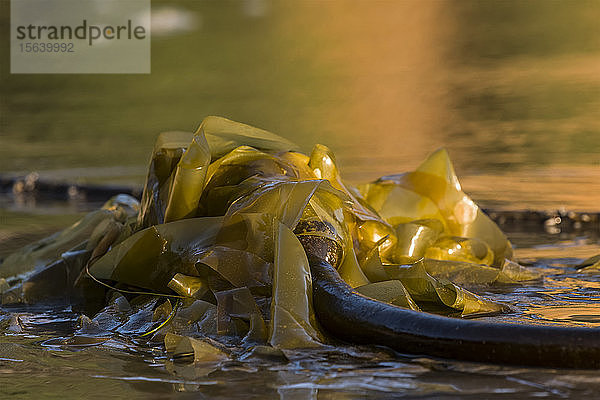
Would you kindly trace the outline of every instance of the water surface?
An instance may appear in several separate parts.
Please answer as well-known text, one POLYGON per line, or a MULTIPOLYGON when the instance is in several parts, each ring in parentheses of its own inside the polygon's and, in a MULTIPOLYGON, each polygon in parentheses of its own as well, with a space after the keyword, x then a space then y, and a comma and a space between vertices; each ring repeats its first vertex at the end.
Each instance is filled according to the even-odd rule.
MULTIPOLYGON (((306 1, 291 4, 262 0, 199 2, 183 1, 153 1, 155 34, 152 41, 152 74, 144 75, 9 75, 4 67, 1 74, 0 171, 42 171, 71 168, 128 166, 124 173, 107 172, 107 177, 140 180, 142 173, 131 177, 131 166, 143 171, 157 133, 167 130, 194 130, 204 116, 216 114, 268 129, 298 142, 307 152, 316 141, 334 148, 347 180, 365 180, 413 168, 436 148, 447 146, 461 176, 485 174, 503 175, 518 171, 546 171, 566 182, 574 173, 583 177, 582 185, 596 185, 600 167, 600 32, 597 20, 600 10, 598 1, 559 2, 538 0, 493 2, 397 1, 320 2, 306 1)), ((81 179, 101 180, 94 171, 79 170, 81 179)), ((8 14, 2 13, 2 21, 7 23, 8 14)), ((544 193, 556 193, 553 186, 544 193)))
MULTIPOLYGON (((268 129, 298 142, 307 152, 315 142, 327 144, 335 151, 344 177, 353 182, 370 180, 385 174, 411 170, 437 147, 448 147, 465 190, 484 207, 511 209, 558 209, 600 211, 600 7, 599 1, 558 2, 537 0, 524 2, 309 1, 293 3, 262 1, 191 2, 181 1, 153 1, 152 73, 148 75, 8 75, 8 57, 2 57, 0 76, 0 174, 20 174, 37 171, 42 179, 141 185, 155 136, 165 130, 194 130, 205 115, 219 115, 268 129)), ((100 343, 73 343, 72 337, 78 315, 67 308, 45 307, 0 309, 0 397, 31 398, 127 397, 132 398, 279 398, 283 399, 378 398, 431 395, 438 398, 593 397, 600 389, 597 372, 518 368, 408 357, 377 348, 341 346, 321 351, 289 353, 289 363, 251 359, 204 365, 174 364, 159 346, 136 343, 130 337, 115 335, 100 343)), ((573 266, 584 258, 600 252, 597 234, 510 232, 518 259, 547 272, 548 278, 534 285, 501 289, 483 288, 482 293, 517 306, 515 312, 505 318, 531 323, 600 326, 600 282, 598 276, 578 274, 573 266)), ((0 198, 0 257, 17 247, 70 224, 95 205, 60 201, 39 203, 34 197, 6 194, 0 198)), ((2 26, 8 26, 8 2, 0 3, 2 26)), ((7 29, 0 31, 2 54, 7 54, 7 29)))

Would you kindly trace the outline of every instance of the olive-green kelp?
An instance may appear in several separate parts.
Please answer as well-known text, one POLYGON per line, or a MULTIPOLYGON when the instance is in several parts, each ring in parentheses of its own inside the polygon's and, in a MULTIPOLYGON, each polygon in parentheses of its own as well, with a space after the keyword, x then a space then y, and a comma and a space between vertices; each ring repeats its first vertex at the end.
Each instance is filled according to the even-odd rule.
POLYGON ((445 149, 436 151, 413 172, 383 177, 372 183, 353 188, 342 180, 333 153, 325 146, 317 144, 309 155, 301 154, 293 143, 269 132, 218 117, 206 117, 195 134, 169 131, 157 137, 141 202, 122 194, 64 231, 26 247, 5 259, 0 267, 2 303, 67 301, 92 318, 82 315, 79 327, 84 330, 129 333, 151 340, 164 340, 167 350, 178 356, 193 353, 195 360, 227 358, 227 349, 216 343, 267 344, 279 349, 321 347, 326 338, 313 308, 313 285, 308 257, 315 257, 334 266, 340 277, 358 293, 395 307, 449 316, 457 320, 511 311, 508 305, 493 302, 468 290, 486 285, 516 284, 541 278, 537 273, 512 261, 511 245, 503 233, 462 190, 445 149))
POLYGON ((474 361, 560 368, 600 368, 600 328, 550 326, 508 323, 494 323, 443 317, 427 313, 418 312, 371 299, 359 291, 348 286, 328 263, 312 256, 310 262, 314 288, 314 307, 324 328, 337 337, 355 343, 375 343, 388 346, 404 353, 419 354, 474 361))

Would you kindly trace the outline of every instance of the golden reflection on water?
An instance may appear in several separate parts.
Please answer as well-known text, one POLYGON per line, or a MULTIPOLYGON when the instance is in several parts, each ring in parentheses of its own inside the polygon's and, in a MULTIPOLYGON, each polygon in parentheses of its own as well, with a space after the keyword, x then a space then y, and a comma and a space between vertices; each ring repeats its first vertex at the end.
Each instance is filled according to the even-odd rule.
POLYGON ((600 327, 600 305, 596 304, 579 305, 565 304, 566 305, 548 306, 536 306, 526 309, 525 313, 531 317, 538 318, 546 322, 551 322, 558 325, 565 326, 577 326, 600 327))
POLYGON ((600 305, 578 306, 567 306, 554 306, 536 307, 527 311, 532 314, 547 320, 555 321, 565 325, 580 325, 592 327, 596 327, 600 326, 600 305))
MULTIPOLYGON (((546 206, 587 207, 598 193, 598 167, 600 163, 600 42, 600 29, 595 17, 600 11, 600 2, 563 3, 538 1, 518 2, 375 1, 281 2, 260 1, 224 2, 156 1, 152 4, 157 13, 165 6, 197 22, 186 29, 153 38, 151 75, 71 75, 23 76, 2 74, 0 171, 119 166, 126 164, 144 166, 157 133, 164 130, 192 130, 205 115, 217 114, 272 130, 298 142, 307 152, 316 141, 329 145, 336 153, 346 180, 361 181, 412 169, 437 147, 447 146, 461 176, 481 176, 472 189, 485 192, 481 199, 518 201, 530 185, 519 178, 542 168, 545 172, 535 193, 554 196, 546 201, 546 206), (560 182, 570 182, 573 164, 582 168, 576 172, 584 191, 544 185, 554 175, 560 182), (495 178, 502 180, 502 190, 496 189, 495 178)), ((543 202, 525 204, 543 206, 543 202)))
POLYGON ((587 239, 581 237, 575 240, 568 240, 554 241, 541 246, 536 246, 524 245, 512 239, 514 245, 516 243, 519 247, 515 249, 514 254, 515 258, 528 264, 532 263, 536 260, 564 259, 568 258, 573 259, 586 259, 600 253, 600 244, 597 240, 587 239))
POLYGON ((445 128, 453 118, 450 108, 447 63, 447 53, 451 51, 446 39, 452 30, 453 21, 447 14, 446 6, 439 2, 385 2, 375 5, 369 2, 344 3, 340 2, 326 2, 303 7, 300 12, 284 17, 286 35, 305 29, 308 21, 312 38, 319 42, 314 51, 316 67, 319 73, 332 75, 334 84, 324 88, 336 102, 327 106, 317 120, 321 129, 326 129, 325 136, 314 139, 328 143, 338 151, 345 173, 349 177, 359 176, 372 178, 383 173, 400 170, 414 165, 424 158, 429 152, 442 145, 445 128), (374 155, 377 162, 368 162, 374 155))
POLYGON ((465 191, 488 208, 501 209, 558 210, 581 211, 600 211, 600 165, 585 166, 563 165, 530 167, 516 171, 497 172, 463 176, 460 180, 465 191))
POLYGON ((511 315, 507 315, 504 321, 517 322, 527 324, 538 324, 564 326, 577 326, 600 327, 600 284, 597 274, 574 273, 570 268, 546 267, 541 270, 547 274, 541 283, 534 283, 530 287, 514 288, 514 292, 507 293, 506 299, 510 299, 512 303, 517 305, 518 313, 511 315))
MULTIPOLYGON (((324 131, 324 137, 306 136, 330 144, 337 151, 346 177, 352 180, 372 179, 382 174, 410 169, 436 147, 446 146, 462 171, 469 173, 487 171, 492 177, 517 167, 530 166, 530 173, 544 164, 593 164, 597 175, 600 123, 600 76, 597 72, 600 61, 598 45, 580 50, 574 43, 587 43, 586 38, 558 36, 557 49, 566 44, 567 51, 536 51, 536 45, 544 45, 546 31, 563 29, 566 22, 552 19, 548 11, 560 11, 545 3, 512 4, 526 26, 509 26, 516 31, 514 36, 504 31, 510 23, 494 21, 486 28, 485 21, 463 20, 493 7, 466 2, 459 6, 443 2, 400 2, 354 3, 328 2, 326 6, 306 5, 292 12, 282 11, 281 30, 285 36, 304 30, 311 32, 306 40, 319 42, 311 48, 313 74, 329 76, 328 83, 316 89, 332 102, 311 115, 324 131), (478 51, 464 50, 478 41, 481 47, 478 51), (518 37, 521 30, 536 35, 518 37)), ((586 2, 573 16, 582 27, 592 23, 584 11, 599 10, 586 2)), ((591 34, 600 32, 589 25, 591 34)), ((553 170, 560 178, 561 170, 553 170)), ((557 186, 544 192, 556 191, 557 186)))

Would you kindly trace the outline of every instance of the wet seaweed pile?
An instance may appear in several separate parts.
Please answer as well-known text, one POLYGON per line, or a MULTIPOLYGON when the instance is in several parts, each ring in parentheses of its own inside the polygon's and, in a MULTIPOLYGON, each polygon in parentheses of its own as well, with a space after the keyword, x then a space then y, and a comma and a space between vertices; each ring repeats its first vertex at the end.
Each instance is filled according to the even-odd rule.
MULTIPOLYGON (((74 334, 60 345, 100 344, 116 336, 128 341, 164 346, 173 359, 215 362, 252 354, 262 357, 285 357, 281 350, 325 347, 331 340, 320 326, 313 310, 309 256, 323 259, 335 267, 342 279, 362 295, 404 308, 460 318, 485 317, 511 312, 511 305, 497 294, 507 287, 530 287, 540 280, 544 271, 519 265, 512 258, 512 246, 504 234, 462 190, 446 152, 438 149, 413 172, 385 177, 355 188, 342 181, 333 153, 325 146, 317 144, 308 156, 300 152, 294 144, 271 133, 221 118, 208 116, 195 134, 180 132, 161 133, 155 145, 141 202, 127 195, 118 195, 71 227, 9 255, 0 266, 0 284, 3 305, 61 304, 77 315, 71 327, 74 334), (475 292, 489 292, 489 297, 475 292)), ((6 329, 18 332, 23 328, 17 317, 5 319, 6 329)), ((591 272, 598 270, 598 259, 590 259, 581 265, 591 272)))

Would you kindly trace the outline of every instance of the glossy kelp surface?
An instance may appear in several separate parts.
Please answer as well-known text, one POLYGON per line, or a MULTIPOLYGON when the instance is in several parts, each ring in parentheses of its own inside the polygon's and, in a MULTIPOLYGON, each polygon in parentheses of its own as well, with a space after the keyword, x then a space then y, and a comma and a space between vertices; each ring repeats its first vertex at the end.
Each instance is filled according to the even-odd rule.
POLYGON ((365 297, 363 292, 354 290, 342 280, 331 265, 316 258, 310 259, 313 276, 315 306, 318 311, 319 319, 328 330, 337 336, 353 343, 374 343, 387 345, 403 353, 418 354, 464 360, 550 367, 600 368, 600 328, 547 326, 471 321, 443 317, 407 310, 365 297))
POLYGON ((389 176, 356 188, 342 181, 333 153, 324 145, 316 145, 310 156, 297 152, 294 144, 271 133, 217 117, 206 117, 195 134, 176 132, 162 133, 155 145, 140 206, 132 197, 119 196, 69 229, 27 247, 6 258, 2 265, 2 303, 34 303, 47 300, 68 301, 88 316, 81 316, 82 326, 99 332, 114 329, 153 341, 163 341, 175 353, 212 353, 203 340, 210 337, 224 343, 269 345, 282 349, 321 347, 328 342, 314 312, 312 278, 307 257, 316 257, 333 265, 343 280, 361 294, 398 307, 456 317, 481 317, 510 312, 510 305, 473 293, 474 288, 526 284, 541 278, 539 271, 518 265, 512 259, 512 248, 505 235, 462 190, 445 149, 436 151, 414 172, 389 176), (68 296, 58 296, 48 287, 58 284, 68 296))

